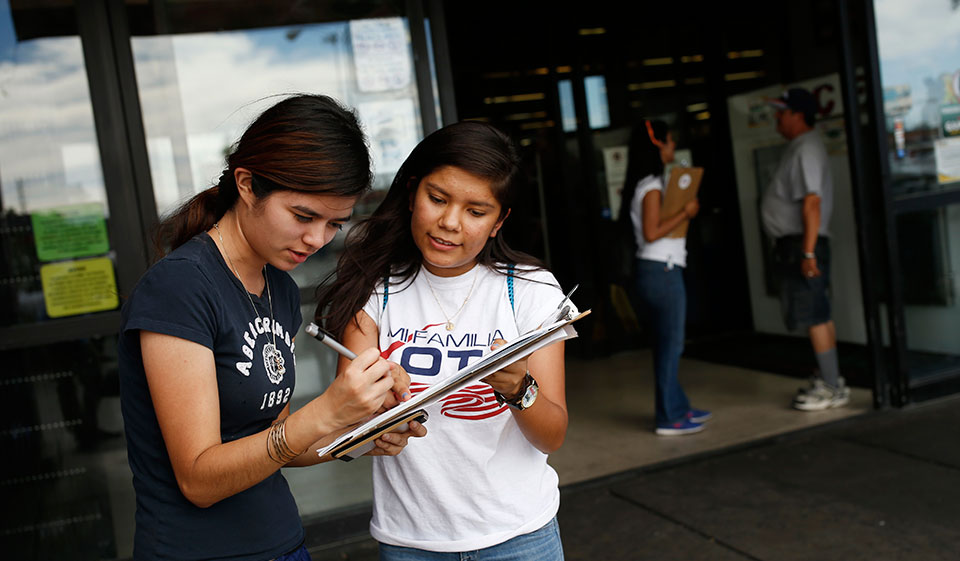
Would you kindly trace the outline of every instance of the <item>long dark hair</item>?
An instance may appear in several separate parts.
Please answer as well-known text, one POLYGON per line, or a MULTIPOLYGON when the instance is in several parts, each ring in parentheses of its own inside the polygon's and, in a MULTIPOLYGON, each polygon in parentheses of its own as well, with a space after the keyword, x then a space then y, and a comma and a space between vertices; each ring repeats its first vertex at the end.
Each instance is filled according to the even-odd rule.
MULTIPOLYGON (((378 283, 391 276, 399 277, 401 283, 415 276, 420 270, 422 255, 414 242, 411 231, 410 197, 424 177, 443 167, 454 167, 489 181, 493 195, 501 205, 500 219, 504 217, 510 208, 520 183, 520 157, 514 144, 508 136, 489 124, 467 121, 447 126, 432 133, 417 145, 399 169, 384 200, 370 217, 352 228, 345 239, 345 248, 335 269, 317 289, 318 304, 315 319, 336 336, 341 336, 349 323, 363 306, 378 283)), ((520 264, 543 269, 542 264, 533 257, 511 249, 502 237, 502 228, 495 237, 489 239, 477 257, 478 263, 505 274, 507 264, 520 264)))
POLYGON ((618 219, 625 232, 633 239, 633 229, 630 217, 630 207, 639 181, 650 175, 658 176, 663 174, 664 166, 659 147, 667 141, 668 127, 666 122, 659 120, 644 120, 641 124, 633 128, 629 142, 627 171, 622 190, 622 196, 618 219))
POLYGON ((280 189, 352 197, 361 196, 372 184, 371 160, 365 137, 355 113, 328 96, 302 94, 285 98, 266 110, 246 129, 226 159, 227 167, 222 173, 217 184, 193 197, 157 226, 154 242, 157 259, 178 247, 199 233, 207 230, 236 204, 239 194, 233 172, 239 167, 247 168, 252 174, 252 190, 259 200, 280 189))

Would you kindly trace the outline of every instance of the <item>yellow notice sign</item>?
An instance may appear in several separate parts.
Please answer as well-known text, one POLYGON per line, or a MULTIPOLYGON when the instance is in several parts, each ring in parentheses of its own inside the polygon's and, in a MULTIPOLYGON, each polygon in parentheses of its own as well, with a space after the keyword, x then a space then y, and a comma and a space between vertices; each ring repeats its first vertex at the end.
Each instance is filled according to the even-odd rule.
POLYGON ((96 258, 49 264, 41 266, 40 273, 47 314, 52 318, 116 309, 119 304, 112 261, 107 257, 96 258))

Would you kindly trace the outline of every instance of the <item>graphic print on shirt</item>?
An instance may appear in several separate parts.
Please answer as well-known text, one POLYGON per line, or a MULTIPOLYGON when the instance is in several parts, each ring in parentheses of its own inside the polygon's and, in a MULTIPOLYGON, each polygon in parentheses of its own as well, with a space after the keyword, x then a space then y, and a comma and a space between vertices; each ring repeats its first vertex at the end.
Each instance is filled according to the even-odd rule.
POLYGON ((286 370, 284 366, 286 362, 282 354, 273 343, 275 337, 278 344, 282 340, 286 345, 292 357, 295 347, 289 333, 279 322, 268 317, 263 318, 259 317, 247 323, 247 329, 243 333, 244 344, 240 351, 250 360, 236 362, 237 371, 249 378, 255 354, 254 350, 257 345, 257 339, 263 336, 266 340, 263 345, 262 356, 266 374, 271 383, 279 385, 283 381, 283 377, 286 370), (275 354, 279 356, 279 360, 274 359, 275 354))
POLYGON ((263 348, 262 352, 265 368, 267 372, 268 379, 275 384, 279 384, 282 380, 285 372, 285 360, 277 347, 272 343, 266 343, 263 348))
MULTIPOLYGON (((387 334, 392 341, 380 355, 385 359, 391 359, 401 365, 408 374, 420 376, 437 376, 442 370, 442 364, 456 361, 455 371, 467 367, 471 358, 479 359, 496 339, 506 339, 498 328, 485 336, 479 333, 468 333, 457 336, 452 334, 429 332, 431 328, 443 326, 445 322, 425 325, 421 330, 402 327, 387 334), (391 358, 399 350, 399 356, 391 358)), ((451 418, 467 420, 481 420, 496 416, 506 411, 508 406, 497 403, 492 386, 484 382, 462 388, 440 399, 442 415, 451 418)), ((432 385, 411 380, 410 388, 412 395, 416 395, 432 385)))

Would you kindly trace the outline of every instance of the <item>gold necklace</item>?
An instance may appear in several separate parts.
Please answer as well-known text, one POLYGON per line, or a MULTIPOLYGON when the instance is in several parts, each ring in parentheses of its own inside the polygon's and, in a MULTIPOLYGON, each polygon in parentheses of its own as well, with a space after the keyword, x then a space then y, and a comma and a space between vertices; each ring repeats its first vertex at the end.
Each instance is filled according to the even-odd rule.
MULTIPOLYGON (((280 383, 285 373, 285 360, 276 344, 276 332, 274 328, 274 319, 272 305, 272 297, 268 278, 266 274, 265 264, 262 271, 268 296, 270 319, 269 329, 272 335, 272 343, 268 342, 264 345, 263 352, 264 363, 269 379, 275 383, 280 383)), ((243 284, 239 271, 233 262, 226 248, 218 223, 212 224, 217 231, 220 243, 229 264, 240 282, 244 292, 247 296, 260 324, 263 325, 263 319, 259 314, 250 294, 243 284)))
POLYGON ((466 297, 463 302, 452 317, 447 315, 443 308, 435 291, 426 274, 424 277, 430 290, 441 312, 447 321, 446 322, 445 327, 447 331, 451 331, 455 328, 453 321, 463 309, 472 294, 479 272, 475 272, 473 281, 466 297))

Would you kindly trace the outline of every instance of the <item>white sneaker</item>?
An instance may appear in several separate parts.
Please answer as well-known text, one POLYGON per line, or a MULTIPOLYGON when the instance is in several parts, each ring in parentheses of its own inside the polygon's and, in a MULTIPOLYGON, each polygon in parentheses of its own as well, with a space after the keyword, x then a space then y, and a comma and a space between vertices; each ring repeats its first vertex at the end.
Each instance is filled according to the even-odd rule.
POLYGON ((822 379, 815 379, 811 381, 811 387, 799 389, 794 399, 792 405, 795 409, 806 411, 816 411, 843 406, 849 402, 850 396, 850 391, 846 384, 842 376, 839 380, 839 387, 835 388, 826 385, 822 379))

